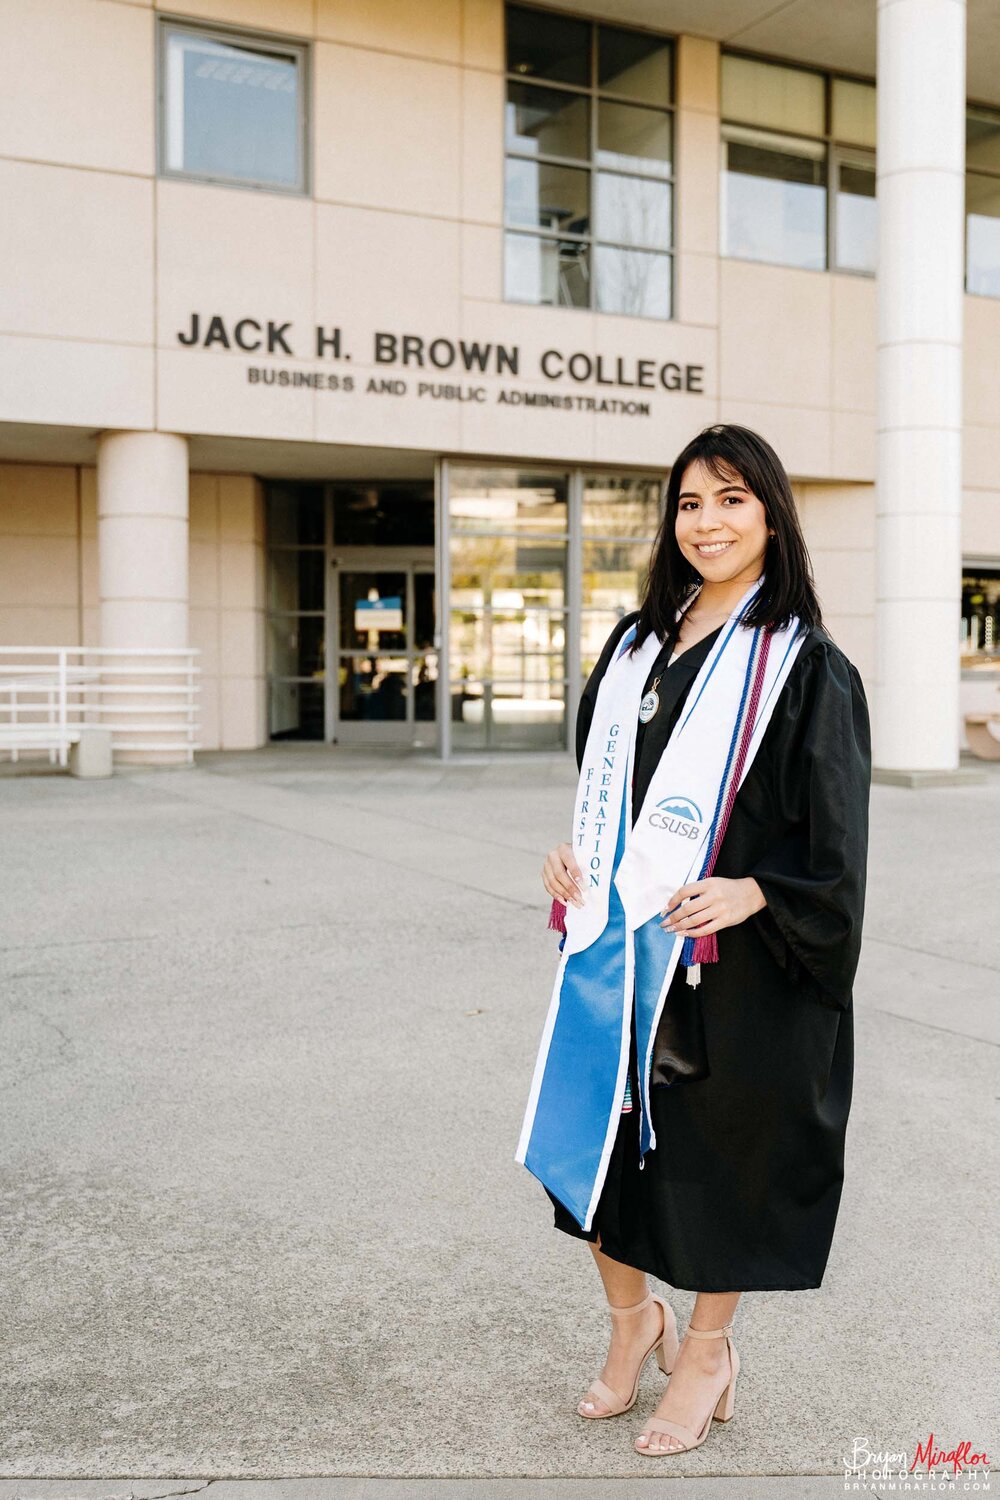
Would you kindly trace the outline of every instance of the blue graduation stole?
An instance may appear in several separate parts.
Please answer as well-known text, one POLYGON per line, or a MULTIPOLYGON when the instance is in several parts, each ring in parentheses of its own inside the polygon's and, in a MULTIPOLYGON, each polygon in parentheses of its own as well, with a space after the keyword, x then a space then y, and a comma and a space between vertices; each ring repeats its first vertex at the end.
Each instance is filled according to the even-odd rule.
POLYGON ((633 824, 631 802, 636 717, 643 684, 662 643, 651 635, 632 659, 625 657, 636 630, 627 631, 601 684, 581 768, 574 817, 574 845, 587 884, 584 909, 567 908, 566 935, 540 1045, 515 1160, 528 1167, 586 1230, 590 1230, 618 1130, 628 1069, 633 1014, 639 1067, 640 1163, 656 1143, 649 1109, 649 1079, 656 1028, 678 961, 692 965, 694 942, 661 929, 661 909, 676 889, 712 869, 737 787, 745 775, 804 636, 796 618, 780 633, 741 625, 761 579, 741 599, 698 673, 633 824))

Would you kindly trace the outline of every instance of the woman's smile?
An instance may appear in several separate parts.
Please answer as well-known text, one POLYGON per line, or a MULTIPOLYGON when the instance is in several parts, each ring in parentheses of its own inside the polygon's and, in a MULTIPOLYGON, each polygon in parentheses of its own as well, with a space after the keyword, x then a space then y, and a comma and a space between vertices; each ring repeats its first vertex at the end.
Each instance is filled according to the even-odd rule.
POLYGON ((763 568, 768 539, 767 509, 735 469, 729 468, 725 479, 709 470, 702 461, 693 461, 682 474, 675 518, 675 536, 679 549, 702 579, 703 587, 698 610, 711 612, 733 602, 729 596, 755 581, 763 568))

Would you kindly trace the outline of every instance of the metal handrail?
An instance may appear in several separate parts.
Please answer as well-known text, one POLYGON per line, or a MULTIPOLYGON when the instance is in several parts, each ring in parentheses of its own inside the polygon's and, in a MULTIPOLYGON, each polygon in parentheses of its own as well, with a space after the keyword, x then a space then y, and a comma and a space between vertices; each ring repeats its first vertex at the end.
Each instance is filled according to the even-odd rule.
POLYGON ((175 755, 190 764, 198 744, 197 701, 200 671, 197 648, 0 646, 0 751, 17 761, 20 749, 48 749, 50 762, 67 766, 70 747, 89 726, 110 730, 112 751, 137 750, 175 755), (155 737, 136 739, 139 734, 155 737))

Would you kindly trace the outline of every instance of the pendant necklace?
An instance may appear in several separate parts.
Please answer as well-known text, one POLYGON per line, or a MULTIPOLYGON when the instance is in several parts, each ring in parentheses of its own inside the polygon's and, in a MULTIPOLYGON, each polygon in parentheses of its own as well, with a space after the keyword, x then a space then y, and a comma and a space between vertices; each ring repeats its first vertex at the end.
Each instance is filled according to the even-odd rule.
POLYGON ((638 717, 641 723, 646 724, 657 712, 659 705, 659 700, 656 689, 661 679, 659 674, 653 682, 649 691, 643 698, 640 705, 638 717))

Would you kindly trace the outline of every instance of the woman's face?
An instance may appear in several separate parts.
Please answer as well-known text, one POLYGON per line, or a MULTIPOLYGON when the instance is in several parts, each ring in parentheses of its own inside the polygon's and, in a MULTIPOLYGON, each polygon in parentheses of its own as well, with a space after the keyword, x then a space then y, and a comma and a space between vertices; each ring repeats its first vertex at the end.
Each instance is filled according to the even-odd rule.
POLYGON ((681 481, 675 529, 676 540, 684 556, 706 582, 721 583, 745 579, 748 585, 761 576, 768 537, 767 519, 764 504, 745 486, 741 476, 731 469, 727 470, 728 479, 719 479, 697 460, 687 467, 681 481))

